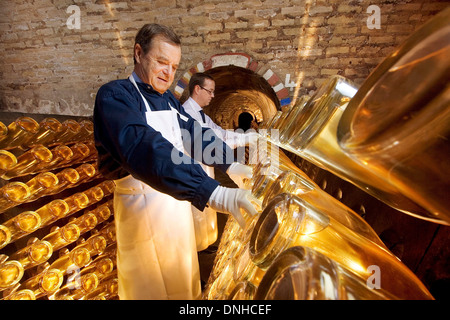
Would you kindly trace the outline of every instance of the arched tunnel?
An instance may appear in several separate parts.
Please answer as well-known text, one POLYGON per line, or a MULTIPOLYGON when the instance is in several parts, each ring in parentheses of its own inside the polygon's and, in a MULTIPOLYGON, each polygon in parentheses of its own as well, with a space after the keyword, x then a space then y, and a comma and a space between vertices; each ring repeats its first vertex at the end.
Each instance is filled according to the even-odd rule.
MULTIPOLYGON (((240 67, 231 65, 229 66, 221 66, 204 71, 215 79, 215 96, 211 101, 210 105, 204 108, 204 112, 211 117, 214 122, 225 129, 231 129, 235 130, 239 128, 246 130, 256 126, 262 122, 271 118, 281 108, 279 100, 272 88, 264 78, 250 70, 240 67)), ((182 104, 188 97, 188 89, 186 88, 180 98, 182 104)))

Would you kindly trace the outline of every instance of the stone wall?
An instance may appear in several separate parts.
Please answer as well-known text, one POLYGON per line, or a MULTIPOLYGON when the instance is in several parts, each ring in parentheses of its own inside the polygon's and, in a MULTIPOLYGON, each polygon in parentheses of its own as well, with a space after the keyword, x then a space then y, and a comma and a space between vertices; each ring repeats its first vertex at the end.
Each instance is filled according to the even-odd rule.
POLYGON ((340 1, 322 0, 158 0, 150 1, 128 0, 117 1, 47 0, 3 0, 0 15, 0 110, 28 113, 91 116, 96 92, 103 83, 127 76, 132 70, 132 51, 135 33, 144 23, 155 22, 169 25, 182 37, 183 49, 182 63, 172 89, 188 70, 216 55, 235 52, 245 54, 261 65, 269 66, 287 90, 291 101, 301 94, 313 92, 325 79, 334 74, 342 75, 360 84, 380 61, 388 55, 410 34, 427 20, 449 5, 449 1, 403 0, 399 1, 385 0, 340 1))

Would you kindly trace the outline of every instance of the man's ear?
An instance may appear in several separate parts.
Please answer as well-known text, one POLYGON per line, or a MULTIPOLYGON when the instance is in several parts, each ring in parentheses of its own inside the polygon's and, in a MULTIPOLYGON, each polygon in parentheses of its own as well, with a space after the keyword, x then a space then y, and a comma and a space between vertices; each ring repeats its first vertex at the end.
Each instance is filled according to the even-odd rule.
POLYGON ((137 63, 141 63, 140 58, 143 52, 143 50, 139 43, 136 43, 134 49, 134 56, 137 63))
POLYGON ((194 92, 197 96, 199 94, 201 89, 200 85, 195 85, 194 88, 194 92))

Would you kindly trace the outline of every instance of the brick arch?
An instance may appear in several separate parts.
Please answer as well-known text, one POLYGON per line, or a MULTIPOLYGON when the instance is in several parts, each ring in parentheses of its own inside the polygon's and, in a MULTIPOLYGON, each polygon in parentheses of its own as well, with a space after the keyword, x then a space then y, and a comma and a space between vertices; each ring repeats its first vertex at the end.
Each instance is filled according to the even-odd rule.
POLYGON ((203 72, 217 67, 234 65, 240 67, 251 70, 266 80, 272 88, 280 102, 281 107, 291 104, 291 100, 289 96, 289 90, 284 85, 281 79, 268 66, 260 64, 247 54, 243 53, 231 53, 220 54, 214 55, 192 67, 185 73, 177 83, 174 90, 174 94, 179 100, 188 86, 189 81, 192 75, 198 72, 203 72))

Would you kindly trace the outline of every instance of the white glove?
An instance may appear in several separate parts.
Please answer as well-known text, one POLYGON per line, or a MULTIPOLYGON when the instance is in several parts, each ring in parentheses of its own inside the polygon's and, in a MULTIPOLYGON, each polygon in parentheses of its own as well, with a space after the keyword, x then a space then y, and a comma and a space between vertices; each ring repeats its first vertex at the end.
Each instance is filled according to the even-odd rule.
POLYGON ((261 202, 253 196, 249 190, 247 190, 236 188, 230 188, 219 186, 213 191, 207 204, 216 211, 231 214, 239 224, 241 228, 245 228, 246 222, 250 217, 256 215, 258 212, 256 208, 261 206, 261 202))
POLYGON ((241 188, 243 188, 244 184, 243 180, 246 179, 251 179, 253 175, 253 170, 251 166, 241 164, 237 162, 233 162, 229 167, 226 172, 235 183, 241 188))

